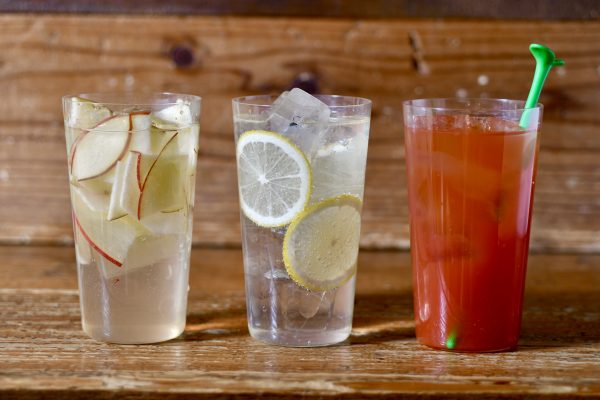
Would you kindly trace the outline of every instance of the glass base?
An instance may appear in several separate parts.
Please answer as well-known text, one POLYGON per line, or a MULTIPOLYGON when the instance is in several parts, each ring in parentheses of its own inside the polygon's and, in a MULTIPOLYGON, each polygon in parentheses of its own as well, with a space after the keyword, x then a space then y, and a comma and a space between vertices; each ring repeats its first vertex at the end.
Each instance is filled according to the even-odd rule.
POLYGON ((289 347, 319 347, 333 345, 342 342, 348 338, 351 331, 351 327, 335 330, 321 331, 299 330, 290 331, 284 330, 266 330, 253 328, 249 326, 250 335, 254 338, 268 344, 289 347))
POLYGON ((172 324, 168 325, 156 326, 151 327, 147 326, 133 327, 129 326, 117 327, 112 326, 110 332, 106 332, 101 325, 90 325, 84 323, 83 328, 84 332, 93 339, 104 342, 118 344, 149 344, 167 341, 175 338, 182 334, 185 327, 185 323, 177 325, 172 324))

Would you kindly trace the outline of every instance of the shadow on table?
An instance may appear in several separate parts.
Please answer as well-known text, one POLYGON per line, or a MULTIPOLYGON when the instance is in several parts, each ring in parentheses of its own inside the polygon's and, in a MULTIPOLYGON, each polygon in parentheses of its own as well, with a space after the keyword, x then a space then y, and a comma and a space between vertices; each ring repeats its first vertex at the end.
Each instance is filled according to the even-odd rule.
MULTIPOLYGON (((557 292, 533 291, 526 291, 519 351, 537 350, 542 348, 569 347, 580 344, 593 344, 600 343, 600 291, 592 292, 563 291, 557 292)), ((373 344, 401 340, 413 340, 415 336, 412 297, 410 290, 401 292, 357 294, 355 302, 353 330, 349 340, 349 344, 373 344)), ((210 340, 244 336, 248 336, 245 306, 237 306, 229 308, 199 313, 188 314, 186 330, 179 340, 210 340)))
MULTIPOLYGON (((381 343, 398 340, 414 339, 414 323, 412 309, 412 292, 396 292, 385 294, 356 294, 352 334, 349 339, 349 344, 381 343)), ((246 314, 246 309, 242 305, 229 308, 216 310, 208 312, 190 312, 187 317, 186 329, 178 340, 193 341, 220 339, 244 336, 248 336, 246 314)))
POLYGON ((356 298, 352 333, 349 339, 349 344, 374 344, 400 340, 411 340, 415 338, 412 294, 409 290, 404 292, 357 294, 356 298))
POLYGON ((571 291, 548 292, 534 291, 526 291, 523 315, 523 321, 519 346, 519 351, 537 350, 542 348, 563 347, 571 347, 575 345, 600 343, 600 290, 583 292, 571 291))
POLYGON ((248 335, 246 319, 246 311, 245 307, 233 307, 226 309, 221 309, 209 312, 196 313, 192 312, 187 317, 186 328, 180 339, 185 340, 197 341, 228 338, 248 335))

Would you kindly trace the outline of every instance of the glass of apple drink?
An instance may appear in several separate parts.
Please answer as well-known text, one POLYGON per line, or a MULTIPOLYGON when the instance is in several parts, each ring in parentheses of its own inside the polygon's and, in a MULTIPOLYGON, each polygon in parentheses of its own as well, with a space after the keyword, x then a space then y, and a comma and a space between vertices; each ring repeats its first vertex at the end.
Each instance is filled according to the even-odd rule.
POLYGON ((296 88, 279 96, 256 96, 233 99, 233 105, 245 274, 248 327, 252 337, 271 344, 302 347, 331 345, 345 340, 351 332, 354 300, 354 293, 370 120, 371 103, 368 99, 342 96, 313 96, 296 88))
POLYGON ((192 216, 198 147, 200 108, 200 97, 167 93, 147 95, 124 94, 91 94, 63 97, 63 104, 70 186, 83 330, 94 339, 108 342, 138 344, 164 341, 178 336, 185 327, 190 252, 192 236, 192 216))

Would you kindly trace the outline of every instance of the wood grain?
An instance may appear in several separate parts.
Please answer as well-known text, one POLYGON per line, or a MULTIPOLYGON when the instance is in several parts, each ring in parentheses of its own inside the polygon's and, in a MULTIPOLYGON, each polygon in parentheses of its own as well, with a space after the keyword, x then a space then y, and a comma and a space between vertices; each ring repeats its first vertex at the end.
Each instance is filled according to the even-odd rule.
POLYGON ((247 333, 244 300, 242 259, 240 250, 196 249, 192 255, 188 324, 184 334, 177 339, 159 345, 123 346, 102 344, 86 337, 81 330, 73 250, 64 247, 0 246, 0 339, 0 398, 106 399, 111 398, 140 399, 218 398, 289 398, 293 397, 351 399, 384 398, 504 398, 555 399, 600 398, 600 281, 600 255, 535 255, 531 257, 526 290, 522 337, 518 351, 498 354, 457 354, 430 350, 415 343, 410 283, 411 279, 408 252, 362 252, 360 256, 354 327, 350 340, 340 345, 327 348, 298 349, 267 346, 251 339, 247 333))
POLYGON ((552 72, 542 98, 545 110, 531 247, 537 250, 587 252, 600 251, 600 145, 598 108, 600 104, 600 22, 475 22, 471 21, 306 19, 296 18, 186 17, 0 15, 0 184, 0 243, 71 243, 71 234, 60 96, 76 92, 134 90, 175 91, 197 94, 204 98, 197 188, 194 237, 195 244, 239 246, 240 238, 230 99, 241 95, 282 91, 307 71, 321 92, 364 96, 373 99, 374 104, 366 184, 362 247, 367 248, 407 248, 409 244, 401 115, 401 100, 418 97, 451 97, 456 96, 526 98, 534 64, 526 48, 532 40, 547 44, 568 62, 566 68, 552 72), (184 48, 193 53, 194 62, 185 68, 176 66, 171 56, 174 48, 184 48))

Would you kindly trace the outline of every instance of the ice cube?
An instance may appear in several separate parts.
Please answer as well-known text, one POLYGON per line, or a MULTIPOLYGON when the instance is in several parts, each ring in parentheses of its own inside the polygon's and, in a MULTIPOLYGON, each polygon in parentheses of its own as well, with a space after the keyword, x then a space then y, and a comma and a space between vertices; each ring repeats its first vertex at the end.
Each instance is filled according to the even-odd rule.
POLYGON ((265 264, 266 266, 267 255, 263 244, 265 241, 263 238, 264 234, 262 232, 264 228, 259 227, 245 219, 242 219, 242 236, 244 252, 243 253, 245 270, 247 274, 257 275, 261 276, 266 271, 265 264))
POLYGON ((192 111, 189 103, 184 101, 181 99, 177 99, 176 103, 161 110, 155 111, 151 114, 152 124, 158 128, 168 130, 177 129, 183 127, 187 127, 191 125, 193 121, 192 111))
POLYGON ((272 302, 270 307, 273 307, 273 313, 278 317, 276 323, 279 323, 283 327, 298 319, 299 315, 297 309, 297 303, 295 300, 295 292, 299 287, 290 279, 277 279, 270 281, 270 294, 272 302))
POLYGON ((286 281, 285 285, 282 283, 277 287, 278 309, 278 313, 284 316, 285 323, 288 328, 302 328, 306 326, 308 320, 314 318, 319 314, 323 316, 330 314, 335 295, 335 291, 317 292, 309 291, 300 287, 291 281, 286 281))
POLYGON ((268 270, 264 275, 265 278, 270 280, 273 279, 273 280, 280 279, 285 279, 289 280, 290 278, 286 270, 285 269, 277 268, 273 268, 272 270, 268 270))
POLYGON ((77 97, 73 97, 71 100, 71 104, 66 107, 67 125, 69 127, 81 129, 88 129, 92 128, 102 121, 110 117, 111 115, 111 111, 101 104, 95 103, 89 100, 77 97))
POLYGON ((310 158, 320 142, 322 137, 327 129, 330 115, 330 110, 328 106, 317 98, 298 88, 294 88, 289 92, 284 92, 272 105, 269 120, 270 129, 288 137, 298 145, 310 158))
POLYGON ((283 235, 268 229, 267 234, 268 238, 264 248, 267 253, 265 269, 266 267, 267 271, 265 277, 273 279, 290 279, 285 267, 283 259, 283 235))
POLYGON ((356 136, 325 145, 318 150, 312 161, 313 175, 313 191, 310 202, 314 203, 327 198, 338 196, 344 194, 351 194, 362 198, 363 196, 367 149, 367 137, 362 134, 357 134, 356 136))
POLYGON ((317 292, 306 291, 298 293, 298 310, 301 316, 307 319, 313 318, 317 313, 321 310, 325 312, 330 308, 331 302, 331 297, 330 292, 317 292))
POLYGON ((246 273, 259 275, 261 278, 272 279, 287 278, 287 274, 285 270, 282 251, 283 241, 283 234, 278 234, 272 231, 268 228, 258 227, 244 217, 242 224, 244 245, 244 261, 246 273))
POLYGON ((272 110, 274 108, 280 107, 281 104, 285 99, 290 92, 289 91, 285 91, 273 102, 272 106, 272 110))
POLYGON ((268 326, 270 318, 269 319, 271 299, 271 288, 272 282, 263 278, 262 276, 248 275, 246 279, 248 309, 250 322, 254 326, 268 326))

